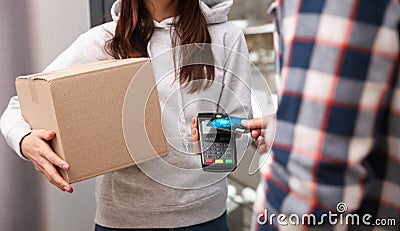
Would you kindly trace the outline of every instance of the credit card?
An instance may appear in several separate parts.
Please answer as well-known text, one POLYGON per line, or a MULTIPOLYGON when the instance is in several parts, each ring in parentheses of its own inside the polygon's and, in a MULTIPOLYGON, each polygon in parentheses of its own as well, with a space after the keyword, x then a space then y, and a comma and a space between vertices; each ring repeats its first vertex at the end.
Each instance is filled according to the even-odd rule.
POLYGON ((229 131, 237 133, 245 133, 249 132, 249 129, 245 127, 242 126, 241 123, 242 120, 246 120, 246 118, 242 118, 229 116, 225 116, 225 117, 211 119, 206 126, 213 127, 220 130, 229 131))

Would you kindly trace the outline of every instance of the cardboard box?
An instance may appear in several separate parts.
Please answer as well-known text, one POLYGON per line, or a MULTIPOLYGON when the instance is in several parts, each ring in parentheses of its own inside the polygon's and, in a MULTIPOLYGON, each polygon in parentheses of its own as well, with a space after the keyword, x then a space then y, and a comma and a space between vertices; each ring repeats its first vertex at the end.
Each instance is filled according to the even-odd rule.
POLYGON ((70 170, 67 172, 59 170, 68 183, 72 183, 126 167, 157 157, 157 153, 161 156, 168 154, 166 140, 162 130, 160 106, 156 88, 151 89, 151 85, 155 86, 154 76, 148 59, 140 59, 111 60, 82 65, 52 72, 18 77, 15 82, 23 116, 33 129, 49 129, 56 132, 56 136, 51 142, 51 146, 60 157, 70 164, 70 170), (143 145, 137 145, 133 150, 129 149, 136 156, 134 161, 129 152, 124 138, 123 117, 122 119, 124 101, 128 86, 139 70, 142 76, 146 75, 147 86, 140 86, 142 92, 135 96, 134 102, 141 107, 136 112, 132 112, 132 116, 137 116, 128 127, 139 130, 127 132, 135 135, 135 143, 143 143, 143 145), (146 141, 150 145, 145 145, 146 141))

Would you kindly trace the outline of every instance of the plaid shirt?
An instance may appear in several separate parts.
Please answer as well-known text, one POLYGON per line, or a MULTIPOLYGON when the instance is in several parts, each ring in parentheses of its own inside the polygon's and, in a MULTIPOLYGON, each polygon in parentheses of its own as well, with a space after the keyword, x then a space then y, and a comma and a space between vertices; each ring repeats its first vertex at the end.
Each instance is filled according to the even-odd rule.
MULTIPOLYGON (((374 223, 376 218, 396 218, 396 226, 375 226, 376 230, 399 230, 400 224, 400 93, 399 70, 399 41, 400 5, 398 0, 281 0, 273 3, 276 22, 276 32, 277 73, 281 79, 280 100, 278 112, 278 123, 274 146, 268 162, 261 170, 263 178, 258 190, 258 198, 254 206, 257 215, 268 213, 266 225, 260 225, 253 219, 254 230, 271 230, 269 215, 274 214, 298 215, 313 214, 318 218, 330 211, 339 214, 338 202, 347 204, 346 213, 372 216, 369 222, 374 223)), ((276 215, 272 220, 272 229, 276 229, 276 215)), ((319 230, 317 226, 300 229, 319 230)), ((371 227, 358 228, 362 230, 373 229, 371 227)), ((350 230, 357 229, 354 225, 350 230)))

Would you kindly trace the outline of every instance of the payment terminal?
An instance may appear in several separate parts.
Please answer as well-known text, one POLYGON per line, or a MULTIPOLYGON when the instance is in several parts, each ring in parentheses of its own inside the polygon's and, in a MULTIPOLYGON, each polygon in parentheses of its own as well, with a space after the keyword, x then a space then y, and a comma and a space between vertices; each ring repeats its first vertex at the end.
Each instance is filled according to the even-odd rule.
POLYGON ((197 118, 198 120, 199 142, 200 147, 202 167, 204 171, 219 172, 229 172, 234 170, 237 166, 237 157, 236 148, 235 133, 226 128, 226 124, 224 125, 226 129, 218 129, 213 122, 216 119, 220 119, 228 117, 226 114, 214 113, 199 113, 197 118))

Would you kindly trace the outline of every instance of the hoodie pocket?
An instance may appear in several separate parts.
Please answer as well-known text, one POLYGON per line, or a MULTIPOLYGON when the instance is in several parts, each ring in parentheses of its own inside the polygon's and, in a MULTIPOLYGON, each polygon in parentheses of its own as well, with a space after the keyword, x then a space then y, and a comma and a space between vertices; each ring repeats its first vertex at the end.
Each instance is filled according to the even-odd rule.
POLYGON ((153 211, 157 210, 168 211, 198 207, 211 201, 215 201, 214 198, 223 204, 226 197, 226 182, 223 180, 213 185, 204 188, 187 190, 168 187, 154 181, 141 172, 141 170, 136 167, 130 167, 112 173, 112 193, 113 203, 117 206, 124 206, 134 210, 149 211, 153 211))

